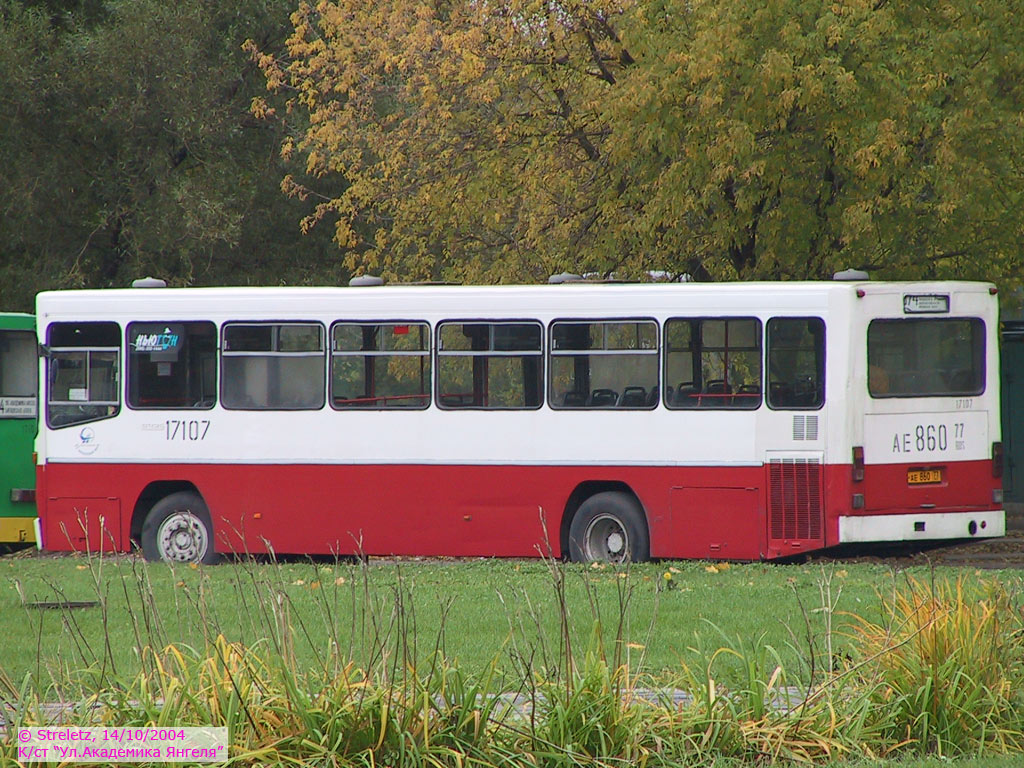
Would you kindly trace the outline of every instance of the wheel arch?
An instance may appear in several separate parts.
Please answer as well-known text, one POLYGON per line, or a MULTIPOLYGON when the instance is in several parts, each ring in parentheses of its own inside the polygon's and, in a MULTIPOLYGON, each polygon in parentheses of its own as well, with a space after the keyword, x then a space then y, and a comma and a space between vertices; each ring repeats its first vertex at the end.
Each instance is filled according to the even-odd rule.
POLYGON ((580 506, 589 498, 599 493, 606 492, 617 492, 625 494, 635 500, 641 510, 649 537, 650 531, 650 525, 645 505, 633 489, 626 482, 614 480, 588 480, 578 484, 567 499, 559 530, 559 536, 560 556, 564 559, 569 558, 569 544, 571 523, 580 506))
POLYGON ((203 495, 195 484, 186 480, 161 480, 150 482, 142 491, 137 499, 133 509, 130 526, 130 535, 132 543, 137 546, 141 546, 141 535, 146 516, 156 503, 162 499, 174 493, 185 491, 194 493, 205 501, 203 495))

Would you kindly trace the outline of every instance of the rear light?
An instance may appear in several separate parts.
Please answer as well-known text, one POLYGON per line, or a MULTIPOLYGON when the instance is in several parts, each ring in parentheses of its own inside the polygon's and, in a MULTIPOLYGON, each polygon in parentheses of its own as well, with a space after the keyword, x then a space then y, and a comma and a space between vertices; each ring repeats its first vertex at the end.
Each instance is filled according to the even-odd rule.
POLYGON ((853 449, 852 482, 860 482, 864 480, 865 474, 864 450, 862 446, 855 446, 853 449))
POLYGON ((1003 474, 1003 462, 1004 458, 1003 453, 1003 446, 1001 442, 993 442, 992 447, 992 476, 996 478, 1001 478, 1003 474))

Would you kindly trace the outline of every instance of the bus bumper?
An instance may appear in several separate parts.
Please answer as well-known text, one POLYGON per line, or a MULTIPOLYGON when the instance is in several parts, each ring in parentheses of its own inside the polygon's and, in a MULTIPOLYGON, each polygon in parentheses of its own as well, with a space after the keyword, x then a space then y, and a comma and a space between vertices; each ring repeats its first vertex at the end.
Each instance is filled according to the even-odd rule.
POLYGON ((990 510, 988 511, 945 513, 936 512, 906 513, 886 515, 840 516, 839 521, 839 543, 893 542, 927 540, 985 538, 1005 536, 1005 510, 990 510))
MULTIPOLYGON (((32 536, 33 526, 37 518, 33 517, 10 517, 0 518, 0 542, 7 543, 32 543, 33 539, 32 536)), ((35 528, 36 534, 38 537, 38 528, 35 528)))

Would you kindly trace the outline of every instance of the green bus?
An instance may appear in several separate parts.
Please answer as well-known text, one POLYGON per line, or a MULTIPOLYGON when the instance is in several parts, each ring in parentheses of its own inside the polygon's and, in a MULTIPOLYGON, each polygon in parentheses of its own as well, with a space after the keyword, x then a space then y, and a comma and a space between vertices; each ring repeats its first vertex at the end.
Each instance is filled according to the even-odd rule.
POLYGON ((34 543, 36 539, 35 471, 33 450, 37 427, 38 360, 34 316, 20 313, 0 313, 0 544, 34 543))

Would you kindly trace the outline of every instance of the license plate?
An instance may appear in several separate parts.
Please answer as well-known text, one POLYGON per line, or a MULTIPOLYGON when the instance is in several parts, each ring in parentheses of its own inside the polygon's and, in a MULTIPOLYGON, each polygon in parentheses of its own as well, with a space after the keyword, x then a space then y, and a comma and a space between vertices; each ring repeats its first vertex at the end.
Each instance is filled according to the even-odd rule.
POLYGON ((921 484, 942 483, 942 473, 941 469, 924 469, 922 470, 908 470, 908 484, 921 484))

